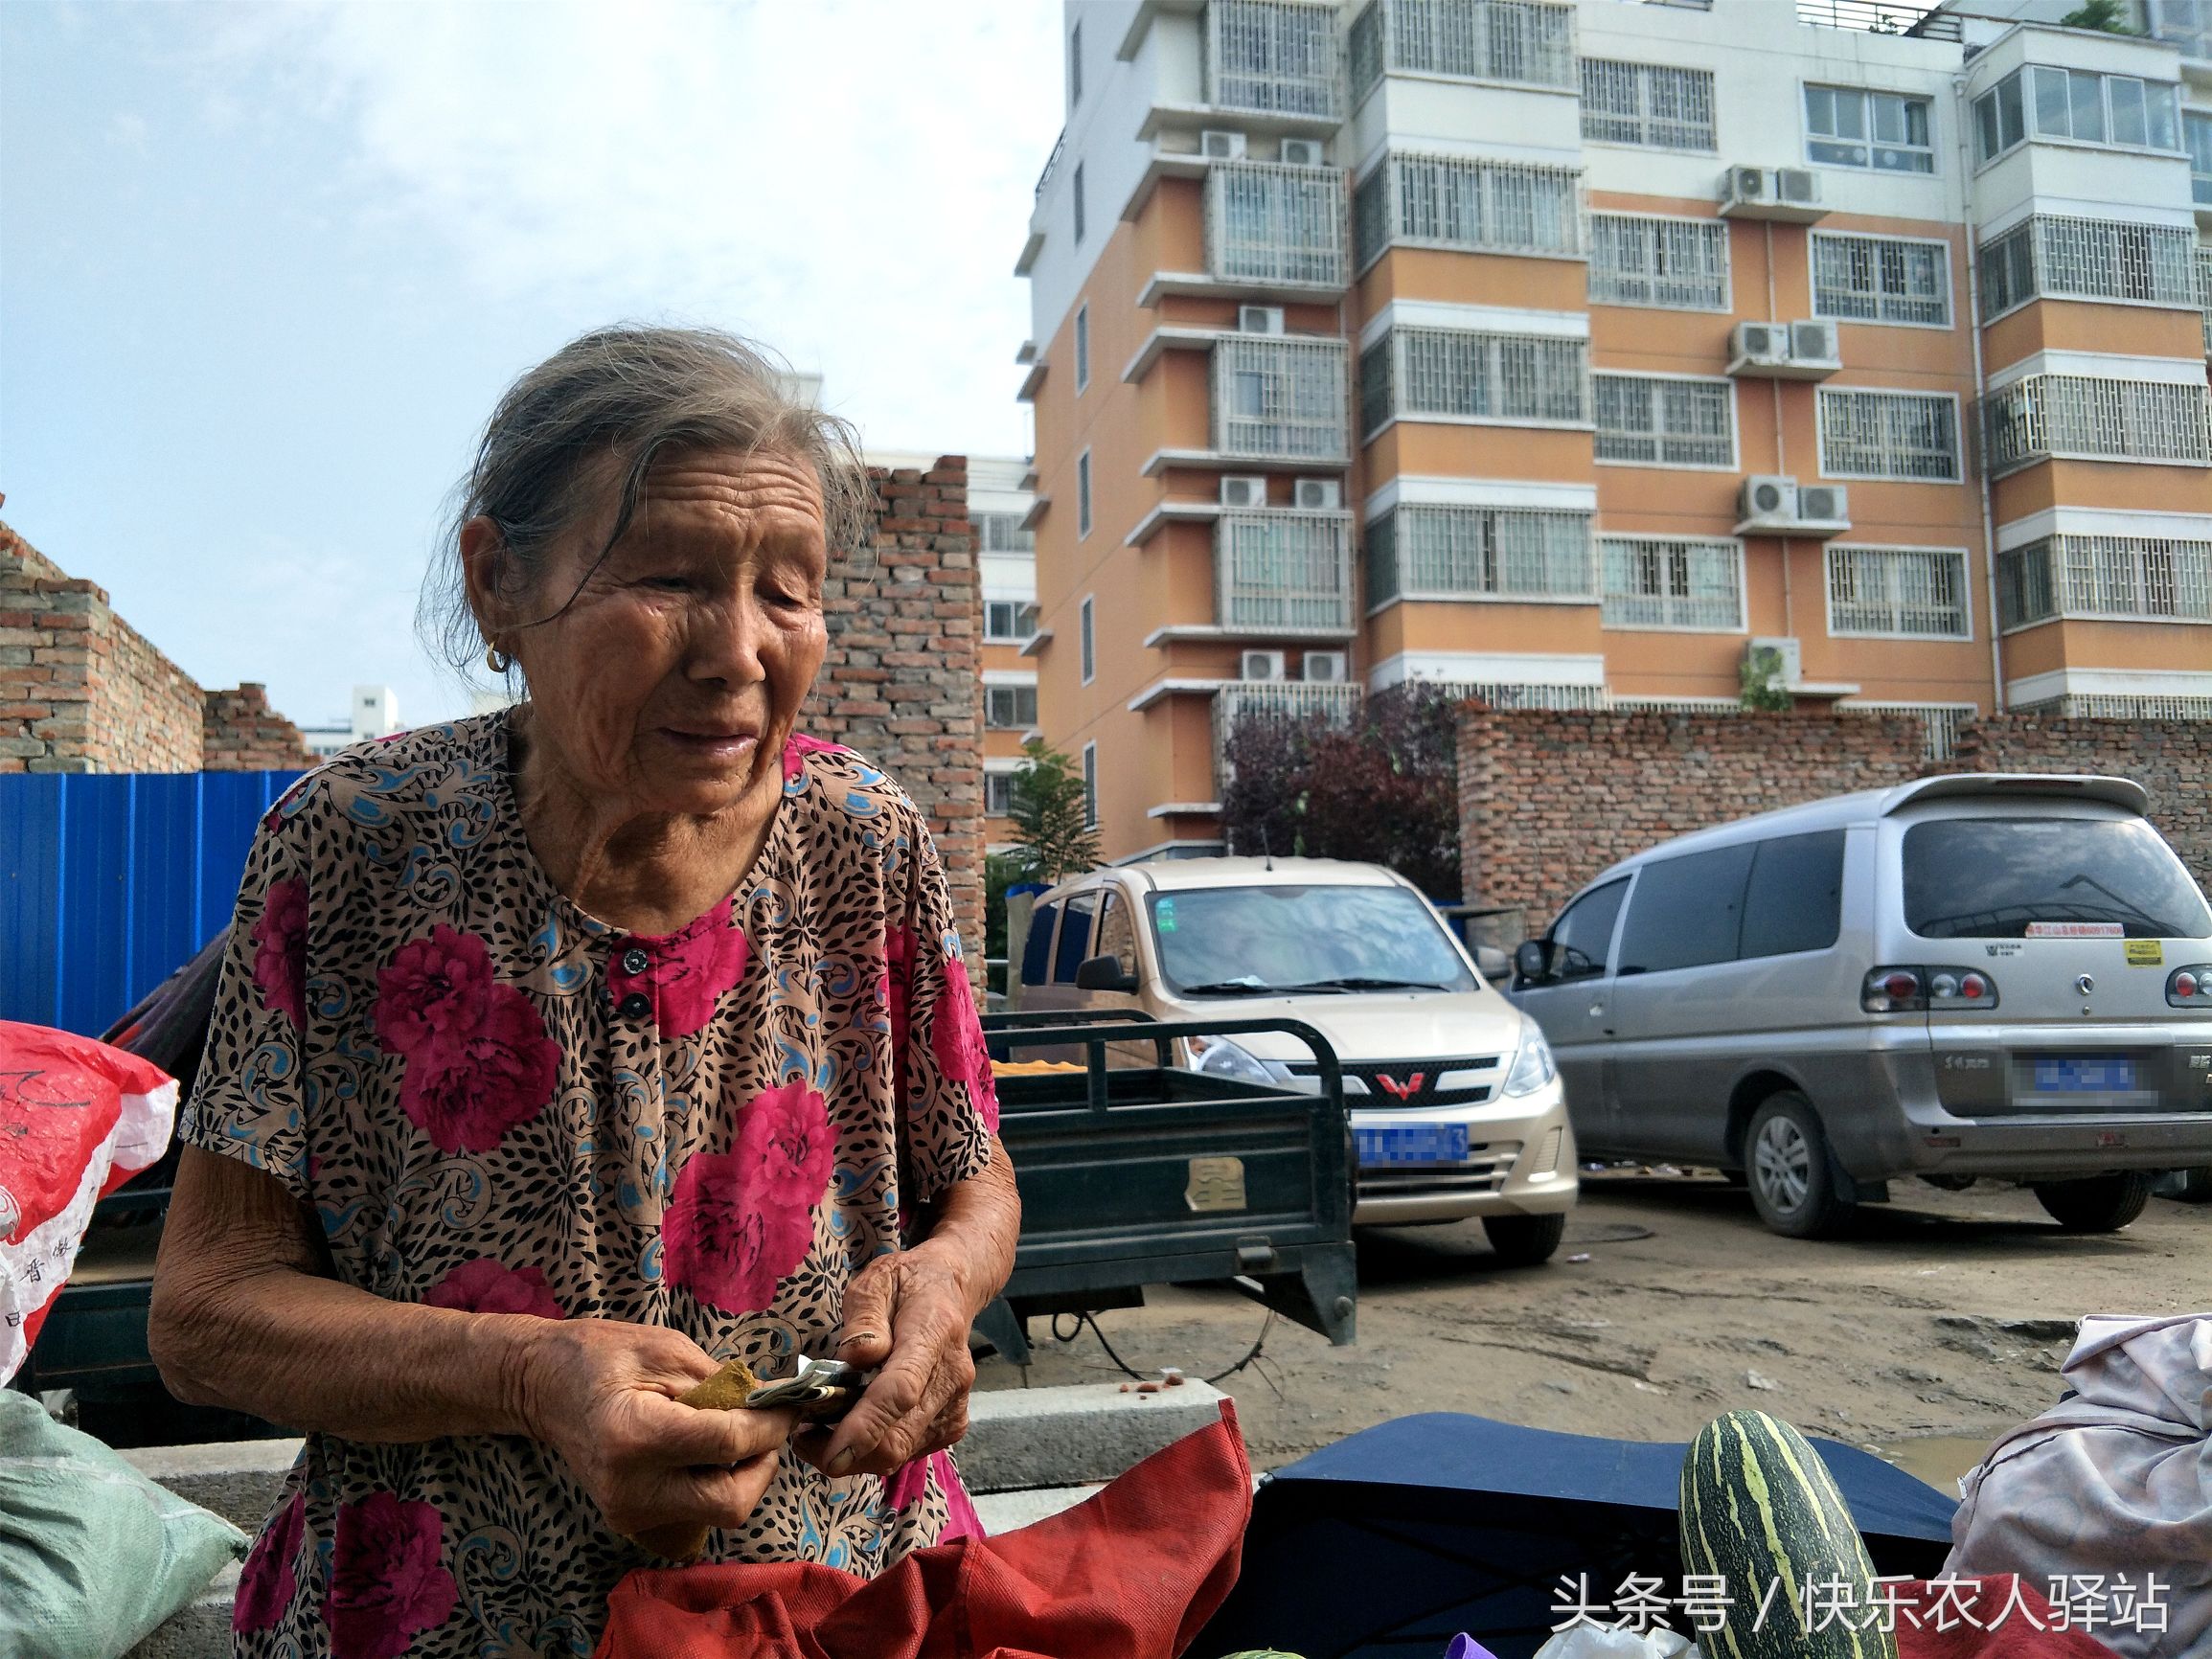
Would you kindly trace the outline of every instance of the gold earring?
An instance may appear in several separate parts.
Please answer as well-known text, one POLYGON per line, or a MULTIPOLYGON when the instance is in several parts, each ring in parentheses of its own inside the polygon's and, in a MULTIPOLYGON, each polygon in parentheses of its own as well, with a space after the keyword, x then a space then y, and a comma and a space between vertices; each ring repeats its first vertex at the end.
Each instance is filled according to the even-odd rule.
POLYGON ((488 647, 485 660, 489 669, 493 674, 503 676, 507 674, 513 666, 513 658, 500 650, 496 645, 488 647))

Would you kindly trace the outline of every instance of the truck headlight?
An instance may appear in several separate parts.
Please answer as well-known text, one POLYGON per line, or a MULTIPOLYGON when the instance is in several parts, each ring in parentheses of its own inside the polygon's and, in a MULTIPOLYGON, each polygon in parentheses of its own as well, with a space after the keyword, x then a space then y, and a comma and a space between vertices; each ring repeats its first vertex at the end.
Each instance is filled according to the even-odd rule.
POLYGON ((1280 1074, 1247 1050, 1223 1036, 1186 1038, 1193 1057, 1190 1069, 1199 1073, 1240 1082, 1274 1088, 1287 1080, 1288 1073, 1280 1074))
POLYGON ((1539 1028, 1532 1022, 1526 1022, 1519 1048, 1503 1086, 1505 1095, 1516 1097, 1532 1094, 1549 1084, 1557 1075, 1554 1057, 1539 1028))

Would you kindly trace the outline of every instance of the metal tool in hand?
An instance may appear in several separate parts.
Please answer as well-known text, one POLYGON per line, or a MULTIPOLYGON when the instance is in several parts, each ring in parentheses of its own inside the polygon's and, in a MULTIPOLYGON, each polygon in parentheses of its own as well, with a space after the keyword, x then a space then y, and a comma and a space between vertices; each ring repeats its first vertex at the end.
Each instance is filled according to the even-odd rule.
POLYGON ((842 1417, 861 1398, 869 1375, 848 1362, 813 1360, 802 1355, 798 1358, 796 1375, 789 1378, 764 1383, 752 1390, 745 1398, 746 1409, 767 1409, 796 1407, 802 1419, 810 1421, 831 1421, 842 1417))

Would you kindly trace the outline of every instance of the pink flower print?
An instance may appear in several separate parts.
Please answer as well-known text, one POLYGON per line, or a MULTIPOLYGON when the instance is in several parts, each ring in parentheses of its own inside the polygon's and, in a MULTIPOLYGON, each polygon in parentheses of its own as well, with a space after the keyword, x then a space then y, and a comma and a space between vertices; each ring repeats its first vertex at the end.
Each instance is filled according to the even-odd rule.
POLYGON ((918 941, 913 930, 905 927, 887 929, 884 942, 885 974, 883 998, 888 1011, 894 1056, 902 1077, 905 1052, 910 1036, 910 1011, 913 971, 918 941))
POLYGON ((509 1130, 540 1111, 554 1094, 561 1050, 546 1034, 541 1017, 525 993, 511 986, 489 987, 481 1021, 473 1032, 431 1032, 425 1045, 410 1054, 400 1097, 401 1109, 445 1152, 494 1150, 509 1130))
POLYGON ((761 1203, 810 1213, 826 1193, 832 1172, 834 1146, 824 1097, 800 1079, 758 1095, 741 1115, 735 1152, 757 1170, 761 1203))
POLYGON ((799 733, 793 733, 786 744, 783 755, 784 775, 787 784, 795 782, 805 774, 805 756, 815 753, 832 753, 849 752, 841 745, 799 733))
POLYGON ((988 1129, 995 1134, 999 1121, 994 1079, 965 964, 955 955, 947 955, 944 970, 944 989, 934 1016, 931 1046, 945 1078, 967 1083, 972 1102, 988 1129))
POLYGON ((376 1491, 358 1503, 340 1505, 336 1517, 334 1548, 325 1609, 333 1659, 397 1659, 409 1648, 416 1635, 445 1624, 457 1602, 457 1582, 442 1563, 443 1519, 430 1503, 401 1500, 389 1491, 376 1491))
POLYGON ((379 975, 375 1021, 379 1042, 388 1050, 416 1058, 435 1046, 449 1054, 482 1024, 493 981, 489 948, 482 940, 439 923, 428 936, 401 945, 379 975))
POLYGON ((773 1303, 779 1280, 803 1262, 812 1243, 811 1212, 759 1199, 759 1159, 735 1150, 725 1154, 696 1154, 683 1166, 662 1220, 665 1277, 703 1303, 732 1313, 764 1311, 773 1303))
POLYGON ((563 1318, 563 1310, 549 1288, 543 1273, 536 1267, 511 1268, 493 1258, 482 1257, 456 1267, 422 1297, 423 1305, 472 1312, 528 1314, 553 1319, 563 1318))
POLYGON ((306 1024, 306 939, 308 918, 308 887, 302 879, 285 879, 270 883, 262 915, 248 934, 256 947, 252 972, 265 1007, 285 1014, 296 1028, 306 1024))
POLYGON ((637 938, 617 945, 607 972, 608 989, 617 1005, 635 991, 650 995, 656 1022, 663 1037, 677 1038, 692 1036, 708 1023, 720 997, 741 983, 749 961, 750 944, 743 931, 733 923, 733 901, 727 898, 678 933, 658 939, 637 938), (646 959, 646 966, 633 973, 625 964, 634 951, 646 959))
POLYGON ((296 1591, 295 1564, 305 1528, 306 1494, 298 1493, 264 1525, 242 1567, 233 1613, 233 1632, 252 1632, 271 1628, 280 1622, 290 1605, 296 1591))
POLYGON ((884 1497, 887 1507, 901 1511, 924 1499, 932 1474, 947 1500, 947 1522, 936 1540, 942 1544, 965 1537, 985 1537, 984 1528, 948 1452, 941 1449, 901 1466, 885 1482, 884 1497))

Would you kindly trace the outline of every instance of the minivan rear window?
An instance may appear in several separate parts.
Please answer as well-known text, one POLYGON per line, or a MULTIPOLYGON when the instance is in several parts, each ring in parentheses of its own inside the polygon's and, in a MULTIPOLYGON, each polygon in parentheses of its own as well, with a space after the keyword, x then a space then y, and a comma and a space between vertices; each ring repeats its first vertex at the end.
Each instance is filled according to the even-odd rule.
POLYGON ((2128 938, 2200 938, 2212 936, 2212 911, 2178 859, 2151 825, 2142 820, 2008 817, 1935 819, 1909 827, 1902 842, 1903 885, 1906 925, 1927 938, 2021 938, 2038 923, 2116 923, 2128 938))
POLYGON ((1058 912, 1058 903, 1047 902, 1037 906, 1033 912, 1021 967, 1021 983, 1026 986, 1039 986, 1046 983, 1054 934, 1054 924, 1058 912))

